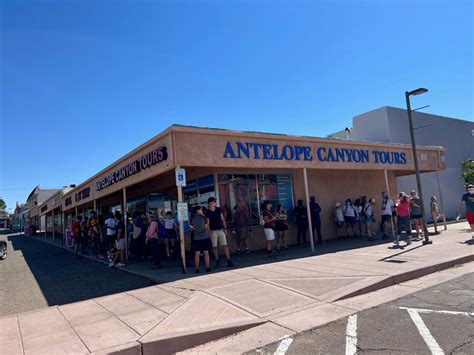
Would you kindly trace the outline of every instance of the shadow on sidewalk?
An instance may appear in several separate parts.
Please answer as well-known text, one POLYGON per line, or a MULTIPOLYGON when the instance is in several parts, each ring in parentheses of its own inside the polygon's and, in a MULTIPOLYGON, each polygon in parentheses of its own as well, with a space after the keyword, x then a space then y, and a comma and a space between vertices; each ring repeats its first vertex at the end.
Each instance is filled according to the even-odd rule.
POLYGON ((4 270, 8 276, 17 280, 6 280, 4 286, 8 295, 8 285, 14 286, 18 280, 28 280, 24 273, 32 273, 37 283, 30 287, 39 287, 49 306, 66 304, 154 285, 153 281, 148 278, 128 273, 115 269, 109 269, 91 260, 85 258, 79 259, 74 259, 72 253, 39 240, 21 235, 11 235, 6 238, 11 244, 8 257, 5 261, 4 270), (25 261, 27 268, 23 267, 25 261))

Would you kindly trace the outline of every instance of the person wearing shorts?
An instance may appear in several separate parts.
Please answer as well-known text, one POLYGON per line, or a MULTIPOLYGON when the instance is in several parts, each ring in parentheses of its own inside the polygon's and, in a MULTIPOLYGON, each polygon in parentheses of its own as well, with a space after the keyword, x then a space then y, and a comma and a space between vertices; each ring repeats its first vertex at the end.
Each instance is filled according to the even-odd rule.
POLYGON ((383 191, 382 195, 381 218, 383 226, 383 234, 382 239, 388 239, 389 237, 389 231, 391 230, 391 226, 392 214, 395 206, 394 205, 393 200, 389 197, 387 192, 383 191))
POLYGON ((220 265, 218 249, 219 245, 223 247, 225 255, 227 259, 227 267, 233 267, 234 265, 230 257, 230 253, 227 245, 226 234, 226 222, 223 214, 221 208, 217 207, 217 202, 214 197, 210 197, 208 200, 209 207, 206 212, 207 223, 211 239, 215 261, 215 268, 218 268, 220 265))
POLYGON ((410 201, 408 197, 404 192, 399 192, 399 198, 395 204, 397 211, 397 234, 394 243, 398 247, 399 245, 400 237, 403 230, 405 230, 407 237, 407 245, 411 245, 411 232, 410 209, 410 201))
POLYGON ((199 273, 200 265, 200 256, 202 252, 206 268, 206 272, 210 272, 210 262, 209 251, 212 247, 209 235, 209 231, 206 218, 204 214, 203 210, 201 206, 197 206, 191 219, 191 223, 193 230, 194 236, 193 240, 194 248, 194 255, 195 273, 199 273))
POLYGON ((121 267, 125 266, 124 262, 125 260, 126 239, 125 232, 125 225, 123 221, 123 218, 120 212, 116 211, 115 213, 116 225, 117 234, 116 247, 119 252, 119 262, 114 266, 121 267))
POLYGON ((422 218, 423 218, 421 210, 421 203, 420 199, 417 195, 417 193, 414 189, 410 193, 411 197, 410 206, 410 216, 412 221, 413 221, 416 233, 416 239, 419 240, 421 235, 422 235, 422 222, 423 224, 422 218))
POLYGON ((116 244, 115 245, 116 237, 116 221, 112 212, 109 212, 108 217, 104 222, 106 230, 107 241, 109 249, 111 249, 115 248, 116 244))
POLYGON ((269 258, 274 258, 275 254, 273 248, 273 241, 275 240, 274 223, 277 219, 271 212, 272 205, 270 201, 265 201, 262 206, 262 216, 264 224, 264 232, 266 239, 267 252, 269 258))
POLYGON ((345 223, 347 234, 348 237, 352 237, 354 234, 354 227, 356 223, 356 211, 350 199, 346 199, 345 204, 345 206, 343 210, 345 223))
POLYGON ((165 215, 164 222, 164 226, 166 231, 165 244, 166 251, 167 257, 170 257, 171 253, 175 252, 174 251, 176 241, 177 237, 177 226, 175 220, 173 219, 173 215, 171 211, 167 211, 165 215))
MULTIPOLYGON (((467 221, 470 226, 471 229, 474 233, 474 185, 470 184, 469 184, 467 188, 467 192, 462 196, 462 200, 457 212, 458 217, 458 219, 461 214, 463 207, 463 203, 465 204, 466 212, 466 217, 467 221)), ((472 237, 474 238, 474 234, 472 237)))

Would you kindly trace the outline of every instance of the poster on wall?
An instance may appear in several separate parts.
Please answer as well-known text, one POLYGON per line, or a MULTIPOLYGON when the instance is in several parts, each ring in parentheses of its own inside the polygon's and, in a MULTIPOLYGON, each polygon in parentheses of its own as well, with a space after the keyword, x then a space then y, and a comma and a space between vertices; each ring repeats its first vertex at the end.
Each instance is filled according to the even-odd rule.
MULTIPOLYGON (((292 216, 293 211, 292 190, 291 179, 290 174, 277 174, 276 177, 277 189, 278 199, 279 201, 287 212, 289 216, 292 216)), ((293 219, 290 219, 290 223, 291 221, 293 219)))

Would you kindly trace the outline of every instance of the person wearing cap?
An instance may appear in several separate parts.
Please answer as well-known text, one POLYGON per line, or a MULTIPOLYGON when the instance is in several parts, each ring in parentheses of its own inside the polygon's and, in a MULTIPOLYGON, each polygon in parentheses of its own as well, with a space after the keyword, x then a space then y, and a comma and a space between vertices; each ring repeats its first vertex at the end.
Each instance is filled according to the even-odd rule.
MULTIPOLYGON (((462 211, 463 209, 463 202, 465 205, 466 213, 466 217, 467 221, 470 226, 472 231, 474 232, 474 185, 470 183, 467 187, 467 191, 462 197, 461 203, 457 211, 457 215, 458 215, 457 219, 459 219, 462 211)), ((474 239, 474 234, 473 237, 474 239)))
POLYGON ((230 253, 227 245, 226 232, 227 228, 225 219, 221 208, 217 207, 217 200, 213 197, 208 198, 208 204, 209 206, 206 212, 206 217, 211 239, 215 261, 215 268, 218 268, 220 265, 218 249, 219 245, 223 247, 225 255, 227 259, 227 267, 233 267, 234 265, 230 257, 230 253))
POLYGON ((408 196, 404 192, 400 192, 399 197, 396 202, 395 206, 397 211, 397 229, 396 238, 394 243, 398 248, 402 230, 405 230, 407 237, 407 245, 411 245, 411 233, 410 210, 410 200, 408 196))
POLYGON ((336 224, 337 232, 338 237, 342 238, 346 236, 345 232, 344 223, 345 223, 344 218, 344 213, 342 208, 341 207, 341 203, 337 202, 335 205, 334 216, 334 220, 336 224))
POLYGON ((105 220, 104 225, 105 223, 106 231, 107 241, 109 249, 113 249, 115 247, 116 235, 116 222, 114 218, 114 214, 111 212, 108 213, 108 218, 105 220))

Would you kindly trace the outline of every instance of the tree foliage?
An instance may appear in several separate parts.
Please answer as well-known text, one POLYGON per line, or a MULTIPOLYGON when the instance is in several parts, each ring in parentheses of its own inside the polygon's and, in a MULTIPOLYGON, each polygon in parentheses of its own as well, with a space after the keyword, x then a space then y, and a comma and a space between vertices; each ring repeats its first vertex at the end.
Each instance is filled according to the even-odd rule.
POLYGON ((469 159, 462 162, 462 172, 460 178, 461 178, 468 184, 474 184, 474 160, 470 159, 469 159))
POLYGON ((1 198, 0 199, 0 216, 4 216, 8 215, 7 211, 6 210, 7 206, 5 201, 1 198))

